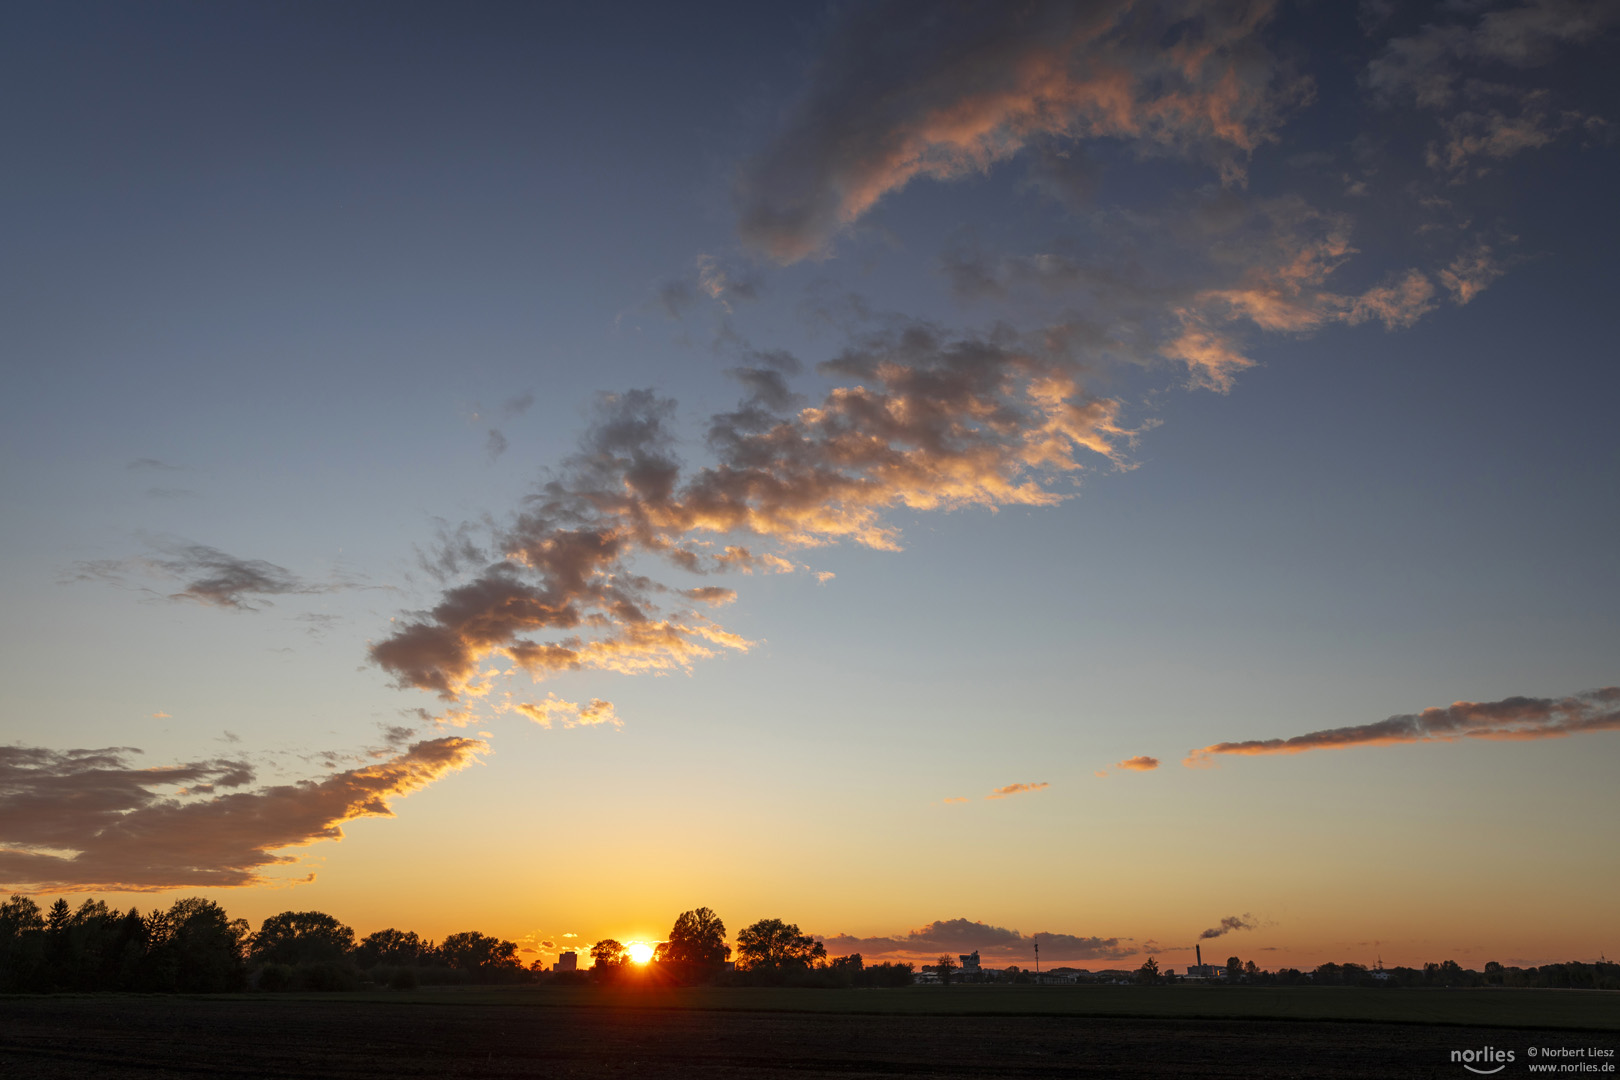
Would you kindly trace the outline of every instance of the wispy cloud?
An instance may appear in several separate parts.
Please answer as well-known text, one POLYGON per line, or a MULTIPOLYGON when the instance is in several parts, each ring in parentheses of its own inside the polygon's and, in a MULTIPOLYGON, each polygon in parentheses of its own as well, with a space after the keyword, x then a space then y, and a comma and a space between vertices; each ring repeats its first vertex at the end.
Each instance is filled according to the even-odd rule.
POLYGON ((1013 783, 997 789, 984 797, 989 800, 1001 799, 1024 793, 1031 793, 1043 790, 1051 786, 1046 782, 1035 782, 1033 783, 1013 783))
POLYGON ((116 560, 82 561, 74 564, 69 581, 99 581, 125 586, 132 576, 141 575, 182 581, 182 589, 164 594, 142 586, 143 591, 171 600, 187 601, 236 610, 255 610, 269 604, 268 597, 329 592, 356 587, 351 581, 322 584, 306 581, 284 567, 261 559, 241 558, 206 545, 179 541, 152 541, 152 554, 116 560))
POLYGON ((1157 769, 1160 764, 1158 759, 1150 756, 1140 755, 1117 762, 1114 767, 1132 771, 1149 771, 1157 769))
POLYGON ((267 883, 266 869, 291 866, 298 858, 276 852, 342 837, 343 823, 364 816, 392 816, 387 800, 415 791, 470 763, 488 745, 479 740, 451 737, 418 742, 385 760, 313 780, 246 790, 254 776, 252 768, 242 761, 222 759, 136 769, 129 760, 140 751, 131 748, 55 751, 20 746, 0 747, 0 885, 25 891, 152 891, 183 887, 234 887, 267 883))
POLYGON ((853 225, 886 195, 920 178, 951 179, 979 171, 1049 140, 1123 139, 1149 152, 1180 155, 1211 163, 1229 183, 1242 179, 1249 152, 1270 139, 1288 109, 1308 97, 1309 86, 1266 52, 1254 31, 1272 14, 1270 2, 1235 6, 1187 0, 1161 5, 1042 3, 957 5, 948 11, 920 3, 884 2, 859 9, 836 30, 813 73, 810 85, 773 144, 742 171, 738 181, 740 232, 747 242, 782 263, 825 254, 836 233, 853 225))
POLYGON ((1477 6, 1456 5, 1415 34, 1392 38, 1366 67, 1362 79, 1376 103, 1392 108, 1412 105, 1434 117, 1438 128, 1426 154, 1427 164, 1459 183, 1487 170, 1479 162, 1497 161, 1547 144, 1570 130, 1591 130, 1605 126, 1602 119, 1556 105, 1549 89, 1526 82, 1525 72, 1551 63, 1569 48, 1602 41, 1620 21, 1620 5, 1569 0, 1536 0, 1476 15, 1477 6))
POLYGON ((1459 701, 1447 707, 1433 707, 1416 714, 1397 715, 1372 724, 1317 731, 1293 737, 1218 743, 1191 751, 1183 763, 1194 767, 1211 765, 1217 756, 1291 754, 1315 750, 1456 740, 1462 738, 1521 741, 1563 737, 1589 731, 1620 730, 1620 687, 1607 687, 1563 698, 1512 697, 1493 702, 1459 701))

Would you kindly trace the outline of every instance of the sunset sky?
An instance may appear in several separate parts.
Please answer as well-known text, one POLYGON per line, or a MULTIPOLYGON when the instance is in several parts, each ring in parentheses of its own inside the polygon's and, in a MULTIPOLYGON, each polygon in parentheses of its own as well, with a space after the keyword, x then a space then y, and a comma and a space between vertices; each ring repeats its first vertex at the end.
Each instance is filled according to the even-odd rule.
POLYGON ((1619 955, 1620 538, 1620 214, 1620 3, 1179 3, 1155 4, 10 4, 0 16, 0 743, 0 888, 147 908, 202 894, 254 923, 283 910, 325 910, 357 929, 496 933, 544 960, 602 938, 657 941, 680 911, 706 904, 733 930, 776 916, 873 961, 979 950, 989 963, 1092 968, 1242 957, 1271 969, 1333 961, 1533 964, 1619 955))

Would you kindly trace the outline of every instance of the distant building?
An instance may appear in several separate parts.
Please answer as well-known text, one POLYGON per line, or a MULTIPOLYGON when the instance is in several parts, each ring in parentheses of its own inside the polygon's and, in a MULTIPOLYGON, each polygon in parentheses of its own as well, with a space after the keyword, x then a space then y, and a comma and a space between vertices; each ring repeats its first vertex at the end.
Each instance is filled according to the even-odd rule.
POLYGON ((1185 978, 1195 980, 1222 979, 1226 978, 1227 973, 1224 966, 1210 965, 1203 964, 1201 958, 1201 946, 1195 945, 1195 953, 1196 963, 1187 967, 1185 978))
POLYGON ((965 975, 971 974, 976 975, 982 972, 979 952, 975 950, 972 954, 959 954, 960 970, 965 975))
POLYGON ((559 955, 558 961, 553 967, 553 971, 562 972, 572 972, 578 970, 578 954, 574 951, 565 951, 559 955))

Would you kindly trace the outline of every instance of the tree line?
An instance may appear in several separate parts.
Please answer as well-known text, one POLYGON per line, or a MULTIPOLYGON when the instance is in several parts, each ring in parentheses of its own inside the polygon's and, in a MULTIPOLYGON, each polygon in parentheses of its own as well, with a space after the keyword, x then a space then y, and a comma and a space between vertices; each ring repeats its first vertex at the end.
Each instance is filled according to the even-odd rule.
POLYGON ((776 918, 761 919, 737 933, 736 960, 725 942, 726 928, 719 916, 706 907, 680 914, 665 940, 655 948, 652 965, 636 965, 630 960, 627 948, 613 938, 599 941, 589 950, 593 964, 587 977, 603 983, 621 983, 632 980, 760 986, 887 987, 912 985, 916 968, 910 963, 866 964, 859 953, 829 958, 822 943, 802 932, 798 926, 776 918))
MULTIPOLYGON (((1270 971, 1234 956, 1227 959, 1222 975, 1225 985, 1284 985, 1356 986, 1370 988, 1422 988, 1516 987, 1527 988, 1620 990, 1620 964, 1601 959, 1593 963, 1569 962, 1522 968, 1487 961, 1482 971, 1465 968, 1452 959, 1419 967, 1370 967, 1353 963, 1325 963, 1308 972, 1293 967, 1270 971)), ((1156 960, 1151 957, 1134 973, 1136 982, 1148 984, 1178 981, 1175 976, 1161 972, 1156 960)))
POLYGON ((354 930, 326 913, 288 911, 266 918, 256 932, 245 919, 231 919, 219 904, 197 897, 176 900, 167 910, 121 912, 91 898, 75 909, 61 898, 44 911, 29 897, 14 895, 0 906, 0 992, 104 991, 209 993, 247 990, 357 990, 363 982, 406 989, 423 983, 516 982, 526 975, 515 944, 473 931, 454 934, 437 943, 392 928, 356 940, 354 930))
MULTIPOLYGON (((707 906, 680 913, 649 964, 633 964, 624 945, 612 938, 596 942, 589 951, 594 966, 582 972, 547 972, 540 960, 524 966, 515 943, 473 931, 451 934, 438 943, 392 927, 357 939, 354 930, 327 913, 287 911, 266 918, 257 930, 209 900, 192 896, 143 915, 135 907, 124 913, 92 898, 74 908, 61 898, 44 911, 29 897, 14 895, 0 906, 0 993, 95 991, 207 993, 249 990, 351 990, 365 985, 407 989, 423 985, 551 981, 614 984, 641 982, 842 987, 911 986, 917 969, 910 963, 865 963, 859 953, 829 958, 823 944, 780 918, 761 919, 738 932, 734 959, 723 920, 707 906)), ((1526 987, 1620 990, 1620 965, 1604 960, 1517 968, 1490 962, 1477 972, 1450 960, 1417 967, 1370 968, 1353 963, 1321 965, 1308 973, 1291 967, 1270 972, 1234 956, 1225 965, 1226 984, 1397 987, 1526 987)), ((1151 958, 1135 971, 1088 973, 1084 981, 1177 982, 1151 958)), ((1014 967, 973 975, 973 981, 1027 981, 1031 973, 1014 967)), ((944 955, 930 969, 950 982, 957 964, 944 955)))
POLYGON ((596 967, 579 973, 548 972, 539 959, 525 967, 515 943, 474 931, 455 933, 437 942, 391 927, 357 939, 354 930, 327 913, 290 911, 267 917, 256 931, 245 919, 232 919, 218 903, 197 897, 178 900, 166 909, 120 911, 90 898, 75 908, 62 898, 44 910, 30 897, 15 895, 0 905, 0 993, 124 991, 129 992, 208 993, 244 991, 340 991, 371 985, 407 990, 421 985, 514 983, 549 980, 618 983, 634 979, 677 983, 726 982, 754 985, 893 986, 911 984, 914 966, 901 963, 866 965, 859 954, 828 959, 822 944, 781 919, 762 919, 737 934, 737 961, 732 961, 723 921, 706 906, 680 914, 649 965, 633 965, 623 944, 612 940, 599 941, 589 950, 596 967))

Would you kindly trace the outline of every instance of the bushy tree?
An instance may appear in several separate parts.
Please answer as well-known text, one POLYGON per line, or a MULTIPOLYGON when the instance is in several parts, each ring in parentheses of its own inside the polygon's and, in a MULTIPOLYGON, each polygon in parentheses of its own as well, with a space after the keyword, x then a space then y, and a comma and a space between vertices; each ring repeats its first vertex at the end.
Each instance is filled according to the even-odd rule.
POLYGON ((658 946, 655 956, 660 963, 669 965, 678 975, 693 979, 709 978, 723 968, 731 950, 725 943, 726 928, 719 916, 706 906, 683 913, 677 918, 666 941, 658 946))
POLYGON ((267 918, 252 943, 252 959, 258 963, 298 964, 303 963, 336 962, 346 960, 354 947, 354 931, 330 915, 319 912, 296 912, 288 911, 267 918))
POLYGON ((245 919, 231 920, 220 905, 201 898, 194 897, 176 900, 168 912, 171 930, 167 947, 175 953, 176 991, 193 993, 223 992, 241 989, 245 983, 245 953, 250 931, 245 919))
POLYGON ((935 969, 943 985, 948 985, 958 966, 954 958, 948 954, 942 954, 936 962, 935 969))
POLYGON ((624 945, 615 939, 608 938, 597 942, 588 951, 593 964, 590 970, 590 977, 605 983, 614 981, 619 978, 629 960, 629 955, 624 945))
POLYGON ((802 933, 796 924, 788 924, 779 919, 763 919, 739 931, 737 942, 739 965, 748 969, 780 972, 806 969, 825 959, 826 951, 822 943, 802 933))
POLYGON ((387 928, 365 936, 355 948, 354 957, 359 967, 367 969, 380 965, 397 966, 416 966, 434 951, 432 943, 423 941, 416 933, 387 928))
POLYGON ((1158 982, 1160 971, 1159 966, 1155 958, 1150 955, 1137 971, 1136 975, 1138 983, 1151 984, 1158 982))
POLYGON ((511 978, 523 971, 515 943, 472 931, 448 935, 438 949, 439 955, 451 969, 467 971, 474 981, 499 981, 511 978))

